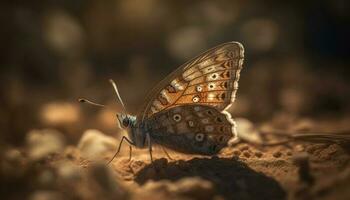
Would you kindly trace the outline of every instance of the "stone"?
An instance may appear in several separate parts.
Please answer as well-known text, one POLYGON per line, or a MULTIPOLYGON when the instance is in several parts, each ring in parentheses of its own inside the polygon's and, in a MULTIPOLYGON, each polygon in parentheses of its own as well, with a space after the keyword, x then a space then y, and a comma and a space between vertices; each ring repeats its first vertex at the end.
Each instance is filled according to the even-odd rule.
POLYGON ((249 151, 244 151, 243 153, 244 157, 249 158, 251 157, 251 155, 249 151))
POLYGON ((62 195, 57 192, 53 191, 43 190, 38 190, 40 191, 35 191, 29 198, 29 200, 59 200, 64 199, 62 195))
POLYGON ((32 130, 27 134, 26 141, 28 149, 28 155, 31 160, 41 160, 52 154, 58 153, 62 152, 65 146, 65 139, 63 135, 59 131, 51 129, 45 129, 41 130, 32 130))
POLYGON ((279 151, 277 151, 273 153, 273 157, 278 158, 282 156, 282 153, 279 151))
POLYGON ((41 108, 40 117, 41 115, 41 120, 44 124, 56 126, 57 125, 72 124, 77 123, 80 118, 80 112, 79 107, 75 104, 64 102, 54 102, 46 104, 41 108))
POLYGON ((101 194, 96 194, 97 198, 99 196, 109 199, 113 199, 117 197, 119 198, 117 199, 125 199, 128 195, 128 193, 124 186, 122 186, 121 182, 119 182, 115 175, 112 173, 111 168, 110 168, 103 162, 99 162, 94 164, 89 167, 88 174, 90 178, 91 181, 93 181, 96 188, 100 193, 101 194))
POLYGON ((253 123, 247 119, 243 118, 237 118, 235 119, 237 126, 237 128, 236 128, 239 139, 241 139, 248 142, 257 144, 261 144, 262 142, 262 140, 259 132, 255 127, 253 123))
POLYGON ((212 183, 208 181, 198 177, 186 177, 188 178, 183 178, 175 182, 171 182, 168 180, 161 180, 156 182, 151 180, 149 181, 142 187, 136 192, 134 199, 142 199, 139 197, 149 197, 155 199, 190 199, 207 200, 212 199, 217 196, 215 196, 215 191, 214 187, 212 183))
POLYGON ((64 161, 56 165, 57 168, 56 168, 58 176, 63 180, 71 182, 73 181, 77 181, 81 179, 81 174, 80 169, 76 164, 75 166, 72 162, 64 161))
POLYGON ((101 132, 99 130, 91 129, 90 130, 86 130, 82 136, 78 144, 78 148, 80 151, 82 157, 87 159, 98 160, 102 159, 102 154, 105 154, 114 150, 115 152, 118 141, 115 138, 105 135, 101 132))
POLYGON ((193 199, 203 199, 203 200, 207 199, 211 199, 214 197, 215 193, 214 187, 212 183, 208 181, 198 177, 191 177, 189 178, 183 178, 176 182, 175 183, 173 188, 172 189, 176 194, 187 197, 193 199))
POLYGON ((49 169, 46 169, 42 171, 38 174, 37 179, 38 183, 42 186, 49 187, 53 187, 55 183, 56 179, 56 175, 54 174, 53 170, 49 169))
POLYGON ((256 157, 261 158, 263 154, 261 153, 263 152, 258 151, 254 153, 256 157))

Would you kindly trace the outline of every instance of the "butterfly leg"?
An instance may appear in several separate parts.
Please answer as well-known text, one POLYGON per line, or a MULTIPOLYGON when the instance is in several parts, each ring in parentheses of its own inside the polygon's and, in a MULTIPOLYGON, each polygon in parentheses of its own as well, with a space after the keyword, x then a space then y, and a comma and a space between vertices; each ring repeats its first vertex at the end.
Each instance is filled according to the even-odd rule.
POLYGON ((147 133, 146 137, 147 137, 149 152, 152 165, 153 163, 152 148, 152 144, 151 139, 149 133, 147 133))
POLYGON ((173 160, 175 159, 171 158, 167 151, 163 148, 165 147, 161 147, 163 151, 166 155, 169 160, 173 160))
POLYGON ((134 143, 130 141, 127 137, 123 136, 119 144, 117 152, 116 152, 112 158, 107 164, 110 164, 113 160, 119 153, 121 149, 122 144, 124 140, 128 142, 130 146, 131 145, 134 145, 134 143))
POLYGON ((131 160, 132 156, 132 145, 129 144, 129 162, 131 160))

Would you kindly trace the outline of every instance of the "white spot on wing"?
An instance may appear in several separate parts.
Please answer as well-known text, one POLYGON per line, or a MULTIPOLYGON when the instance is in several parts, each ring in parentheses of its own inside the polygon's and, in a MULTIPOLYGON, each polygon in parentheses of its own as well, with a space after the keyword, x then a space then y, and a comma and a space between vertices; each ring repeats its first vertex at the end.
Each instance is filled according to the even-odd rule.
POLYGON ((211 125, 207 126, 205 126, 205 131, 208 132, 212 132, 214 129, 215 128, 211 125))

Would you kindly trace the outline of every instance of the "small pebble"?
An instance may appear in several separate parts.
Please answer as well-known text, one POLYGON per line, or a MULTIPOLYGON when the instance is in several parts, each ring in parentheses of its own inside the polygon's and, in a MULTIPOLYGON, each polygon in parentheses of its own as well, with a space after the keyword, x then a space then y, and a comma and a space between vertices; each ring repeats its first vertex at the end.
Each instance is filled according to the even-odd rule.
POLYGON ((114 175, 104 162, 100 162, 102 163, 97 163, 90 166, 89 173, 89 175, 99 189, 98 191, 100 191, 104 194, 100 195, 110 197, 106 199, 109 199, 116 196, 120 198, 120 199, 124 199, 126 197, 127 193, 127 192, 122 185, 117 182, 114 175))
POLYGON ((151 192, 159 193, 169 191, 169 187, 171 187, 172 183, 168 180, 163 180, 157 181, 149 180, 141 189, 146 191, 151 192))
POLYGON ((29 197, 29 200, 59 200, 64 199, 62 195, 60 193, 53 191, 40 190, 35 192, 29 197))
POLYGON ((9 160, 9 161, 13 161, 16 162, 20 161, 23 156, 22 154, 19 150, 15 149, 10 149, 6 151, 5 154, 5 158, 9 160))
POLYGON ((247 145, 243 145, 245 146, 240 147, 241 152, 242 151, 249 150, 249 146, 247 145))
POLYGON ((334 157, 334 153, 335 155, 339 149, 339 145, 337 144, 333 144, 329 146, 321 151, 320 155, 320 159, 321 158, 325 160, 329 160, 333 158, 331 157, 334 157))
POLYGON ((323 149, 328 147, 328 144, 310 144, 312 145, 308 145, 308 147, 306 149, 307 153, 312 154, 316 154, 323 150, 323 149))
POLYGON ((79 107, 75 104, 64 102, 54 102, 46 104, 41 108, 41 109, 40 113, 42 122, 48 125, 53 125, 70 124, 77 123, 80 118, 80 111, 79 107))
MULTIPOLYGON (((251 121, 245 118, 236 118, 235 120, 237 125, 236 129, 237 129, 238 138, 244 139, 243 140, 251 143, 255 143, 259 144, 262 143, 262 140, 260 135, 259 132, 251 121)), ((248 150, 246 149, 241 149, 244 150, 248 150)))
POLYGON ((188 178, 183 178, 173 184, 176 186, 171 190, 177 194, 187 197, 191 199, 212 199, 214 195, 215 190, 213 184, 210 182, 198 177, 192 177, 188 178))
POLYGON ((251 156, 251 155, 248 151, 244 151, 243 154, 246 158, 250 158, 251 156))
POLYGON ((241 155, 241 151, 237 150, 236 150, 232 153, 236 156, 240 156, 241 155))
POLYGON ((303 145, 299 144, 295 146, 295 150, 299 152, 301 152, 305 150, 305 147, 303 145))
POLYGON ((61 178, 64 180, 71 181, 75 181, 80 180, 81 176, 80 170, 79 167, 70 162, 63 162, 57 165, 57 172, 60 178, 61 178))
POLYGON ((62 134, 56 130, 50 129, 44 129, 42 130, 33 130, 28 133, 26 139, 27 144, 28 148, 28 154, 30 159, 33 160, 41 160, 52 154, 62 152, 64 148, 65 144, 64 138, 63 134, 62 134))
POLYGON ((258 151, 256 153, 255 151, 255 156, 259 158, 261 158, 263 154, 261 153, 263 152, 258 151))
POLYGON ((56 176, 52 170, 48 169, 41 171, 38 175, 37 180, 39 184, 46 187, 50 187, 53 186, 56 180, 56 176))
POLYGON ((279 151, 275 152, 274 151, 273 155, 276 159, 277 158, 281 157, 282 153, 279 151))
POLYGON ((117 148, 117 140, 112 137, 105 135, 101 132, 97 130, 91 129, 86 131, 85 131, 78 144, 78 148, 80 151, 83 158, 91 159, 95 160, 96 159, 98 160, 103 158, 102 155, 114 150, 117 148))

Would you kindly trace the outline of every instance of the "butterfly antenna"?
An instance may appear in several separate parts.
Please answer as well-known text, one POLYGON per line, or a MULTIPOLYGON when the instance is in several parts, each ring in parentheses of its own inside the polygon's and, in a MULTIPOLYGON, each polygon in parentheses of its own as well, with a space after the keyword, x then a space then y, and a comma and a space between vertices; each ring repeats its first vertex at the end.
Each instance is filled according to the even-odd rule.
POLYGON ((80 98, 77 100, 81 103, 86 103, 94 106, 103 107, 107 107, 105 105, 97 103, 94 102, 84 98, 80 98))
POLYGON ((121 104, 123 108, 124 112, 126 112, 126 109, 121 97, 118 90, 116 83, 111 79, 109 79, 109 80, 113 87, 118 99, 121 104))

